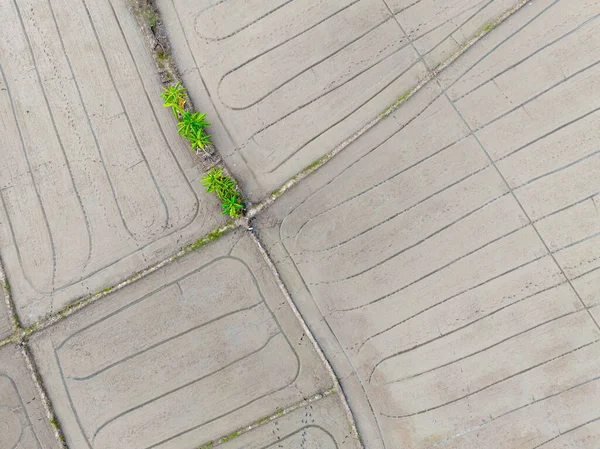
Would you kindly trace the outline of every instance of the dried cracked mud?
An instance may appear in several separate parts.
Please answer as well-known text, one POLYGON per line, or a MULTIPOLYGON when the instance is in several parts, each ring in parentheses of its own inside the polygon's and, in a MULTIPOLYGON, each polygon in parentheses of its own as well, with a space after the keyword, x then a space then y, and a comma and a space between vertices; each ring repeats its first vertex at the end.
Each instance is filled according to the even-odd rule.
POLYGON ((0 348, 0 449, 68 448, 73 449, 300 449, 597 449, 600 438, 600 182, 596 165, 600 166, 600 0, 448 0, 155 0, 173 57, 195 106, 207 112, 215 146, 251 202, 261 201, 316 160, 338 148, 336 156, 259 209, 254 219, 198 250, 176 258, 71 314, 60 309, 158 263, 225 222, 216 199, 203 192, 201 164, 178 136, 172 114, 161 106, 161 78, 126 0, 7 0, 0 4, 0 252, 7 282, 0 314, 0 348), (372 120, 399 98, 405 100, 388 117, 372 120), (21 327, 12 329, 15 311, 21 327))

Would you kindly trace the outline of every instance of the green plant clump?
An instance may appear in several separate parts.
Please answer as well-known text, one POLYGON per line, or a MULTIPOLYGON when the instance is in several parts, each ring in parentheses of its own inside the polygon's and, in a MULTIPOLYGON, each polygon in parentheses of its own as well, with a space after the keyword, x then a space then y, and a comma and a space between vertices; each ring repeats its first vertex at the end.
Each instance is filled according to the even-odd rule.
POLYGON ((148 25, 149 25, 154 34, 156 30, 156 26, 158 22, 158 15, 153 11, 146 11, 146 17, 148 21, 148 25))
POLYGON ((52 416, 50 420, 51 425, 55 428, 58 429, 60 429, 60 424, 56 418, 57 417, 52 416))
POLYGON ((205 187, 207 192, 213 192, 218 196, 221 201, 222 207, 222 213, 225 215, 229 214, 233 218, 237 218, 241 216, 244 208, 244 204, 240 192, 236 189, 237 183, 232 179, 224 174, 222 168, 213 167, 202 180, 202 183, 205 187))
MULTIPOLYGON (((210 123, 206 119, 206 114, 198 111, 190 111, 185 109, 187 92, 180 82, 163 88, 161 96, 164 101, 163 106, 171 108, 174 115, 178 120, 177 128, 180 135, 190 141, 192 150, 197 151, 211 145, 211 136, 205 132, 210 123)), ((241 217, 244 207, 244 203, 235 181, 224 174, 222 168, 212 168, 202 180, 207 192, 214 192, 221 201, 223 214, 235 218, 241 217)))
POLYGON ((239 436, 239 432, 237 431, 236 431, 226 436, 221 439, 221 443, 224 443, 233 439, 239 436))
POLYGON ((185 109, 186 101, 186 89, 179 83, 162 88, 163 92, 161 95, 164 101, 163 106, 171 108, 174 115, 178 120, 177 128, 180 135, 190 141, 192 150, 204 149, 211 144, 211 136, 206 133, 206 128, 211 125, 206 119, 206 114, 196 111, 191 112, 185 109))
POLYGON ((198 112, 194 112, 182 111, 180 114, 180 120, 177 126, 179 134, 188 139, 189 140, 199 131, 210 125, 205 119, 206 114, 198 112))
POLYGON ((180 85, 182 83, 176 83, 178 84, 168 86, 163 88, 163 92, 160 96, 163 98, 164 102, 163 106, 171 108, 175 117, 179 120, 179 115, 183 113, 186 101, 186 89, 180 85))

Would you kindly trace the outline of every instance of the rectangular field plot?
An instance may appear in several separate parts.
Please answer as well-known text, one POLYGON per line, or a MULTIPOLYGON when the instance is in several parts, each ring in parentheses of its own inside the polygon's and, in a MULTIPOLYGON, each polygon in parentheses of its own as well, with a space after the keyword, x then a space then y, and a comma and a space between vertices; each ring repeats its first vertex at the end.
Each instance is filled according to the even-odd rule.
POLYGON ((332 380, 272 277, 255 245, 247 235, 235 233, 160 270, 78 313, 36 336, 32 344, 33 352, 70 445, 77 448, 108 449, 123 447, 130 449, 191 449, 230 432, 331 387, 332 380))
POLYGON ((55 437, 49 420, 46 416, 41 400, 30 373, 27 368, 25 359, 19 347, 11 344, 0 348, 0 449, 56 449, 60 447, 55 437))
POLYGON ((0 249, 20 317, 26 325, 56 311, 73 299, 95 292, 122 279, 171 253, 222 221, 215 203, 203 193, 199 181, 201 174, 191 153, 177 133, 173 115, 162 107, 160 80, 134 20, 127 9, 125 0, 5 0, 0 5, 0 183, 0 249))
POLYGON ((295 174, 345 140, 416 84, 427 72, 425 61, 432 69, 456 51, 473 35, 494 17, 514 4, 515 0, 479 0, 440 2, 430 0, 414 1, 394 0, 272 0, 239 0, 209 1, 159 0, 157 4, 163 16, 175 49, 174 55, 195 101, 202 104, 221 119, 213 121, 215 140, 232 169, 243 183, 246 192, 253 201, 263 198, 295 174))
POLYGON ((595 449, 599 440, 600 401, 599 250, 598 113, 598 51, 597 16, 599 1, 559 3, 543 12, 544 2, 522 12, 530 23, 523 27, 520 13, 465 54, 464 72, 446 85, 428 84, 388 118, 363 135, 329 163, 281 197, 255 223, 294 298, 344 382, 348 378, 347 393, 360 426, 369 437, 367 447, 419 449, 475 449, 488 448, 523 449, 569 447, 595 449), (561 64, 557 77, 548 64, 561 64), (463 78, 472 80, 473 92, 463 78), (577 48, 575 58, 567 48, 577 48), (561 24, 570 12, 568 25, 561 24), (550 20, 562 25, 549 27, 550 20))

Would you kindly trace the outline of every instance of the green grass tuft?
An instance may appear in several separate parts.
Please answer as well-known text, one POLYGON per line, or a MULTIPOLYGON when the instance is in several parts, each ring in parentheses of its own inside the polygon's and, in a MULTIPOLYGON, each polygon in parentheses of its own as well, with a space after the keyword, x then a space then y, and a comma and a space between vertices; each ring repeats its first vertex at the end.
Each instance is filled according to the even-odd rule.
POLYGON ((326 155, 314 161, 303 169, 300 173, 302 174, 312 170, 317 167, 321 165, 323 163, 328 159, 327 155, 326 155))
POLYGON ((153 33, 156 31, 156 27, 158 23, 159 19, 159 16, 153 11, 146 11, 146 17, 149 25, 153 33))
POLYGON ((60 430, 60 424, 56 418, 56 417, 53 416, 50 420, 51 425, 57 429, 58 430, 60 430))
POLYGON ((235 431, 224 437, 220 440, 222 444, 233 439, 239 436, 239 432, 237 431, 235 431))
POLYGON ((209 243, 216 240, 223 235, 230 231, 230 227, 234 222, 230 221, 223 227, 213 231, 205 236, 197 240, 189 246, 185 248, 185 252, 192 252, 197 250, 209 243))
POLYGON ((413 88, 405 92, 399 97, 389 106, 383 111, 379 114, 379 118, 384 118, 390 114, 393 111, 401 104, 405 101, 411 96, 415 89, 416 88, 413 88))
MULTIPOLYGON (((500 22, 498 19, 494 19, 494 20, 488 23, 475 34, 474 38, 477 39, 484 35, 488 33, 497 26, 498 26, 500 22)), ((468 43, 467 41, 464 45, 465 45, 469 44, 468 43)))
POLYGON ((270 417, 264 417, 260 419, 256 422, 257 425, 261 425, 269 421, 270 417))
POLYGON ((296 182, 298 178, 305 175, 310 173, 318 168, 326 162, 333 156, 329 153, 314 161, 305 167, 299 172, 287 181, 286 184, 271 192, 270 195, 272 199, 275 199, 283 193, 288 187, 292 183, 296 182))

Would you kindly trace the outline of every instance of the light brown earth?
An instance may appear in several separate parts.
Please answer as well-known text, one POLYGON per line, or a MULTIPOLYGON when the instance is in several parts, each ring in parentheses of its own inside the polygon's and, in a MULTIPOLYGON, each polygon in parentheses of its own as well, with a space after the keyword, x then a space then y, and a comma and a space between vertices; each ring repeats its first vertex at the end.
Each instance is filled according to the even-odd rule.
POLYGON ((474 33, 495 17, 514 4, 515 0, 479 0, 439 2, 423 0, 412 6, 413 1, 353 0, 279 0, 275 1, 245 0, 210 1, 156 0, 164 18, 184 80, 196 102, 200 102, 216 119, 211 130, 218 138, 219 148, 230 168, 240 179, 249 198, 257 201, 352 134, 425 76, 428 65, 434 67, 452 54, 474 33))
POLYGON ((600 186, 594 165, 598 156, 598 63, 600 2, 531 2, 483 39, 394 113, 352 144, 318 172, 285 195, 256 220, 257 227, 285 281, 341 378, 368 447, 407 448, 532 448, 568 447, 594 449, 600 440, 598 401, 600 397, 600 351, 598 261, 600 221, 596 203, 600 186))
POLYGON ((20 319, 27 325, 56 312, 73 300, 103 289, 162 259, 223 221, 215 211, 215 201, 203 192, 198 179, 203 173, 176 131, 172 114, 162 106, 156 69, 124 1, 5 0, 0 6, 0 140, 4 143, 0 149, 0 251, 20 319))
MULTIPOLYGON (((201 252, 193 253, 108 297, 66 320, 36 335, 31 342, 33 352, 70 446, 100 449, 126 448, 192 448, 216 439, 257 420, 332 388, 333 383, 310 341, 303 331, 252 239, 244 232, 238 231, 221 239, 201 252)), ((348 435, 349 423, 336 430, 345 420, 344 409, 337 405, 333 410, 340 418, 331 422, 331 432, 348 435)), ((275 434, 283 439, 290 430, 288 426, 275 434)), ((292 425, 294 431, 303 429, 300 422, 292 425)))
MULTIPOLYGON (((33 327, 12 333, 12 306, 0 303, 0 334, 28 347, 69 449, 194 449, 220 445, 225 449, 358 449, 353 419, 366 449, 597 449, 600 438, 600 177, 600 65, 600 0, 477 0, 437 2, 433 0, 156 0, 174 57, 195 106, 208 113, 214 144, 252 203, 269 198, 232 232, 71 313, 62 309, 77 299, 112 286, 172 254, 225 222, 215 199, 202 192, 200 164, 176 133, 174 117, 160 105, 160 78, 138 26, 124 0, 10 0, 0 4, 0 152, 0 253, 20 322, 33 327), (338 154, 309 176, 294 177, 308 165, 333 151, 338 154), (403 103, 385 118, 373 119, 400 98, 403 103), (294 186, 280 195, 269 194, 292 178, 294 186)), ((21 348, 5 339, 0 345, 0 449, 60 448, 21 348)))
POLYGON ((37 390, 20 349, 17 345, 11 344, 0 348, 0 447, 8 449, 54 449, 60 447, 54 436, 50 424, 47 419, 37 390))

